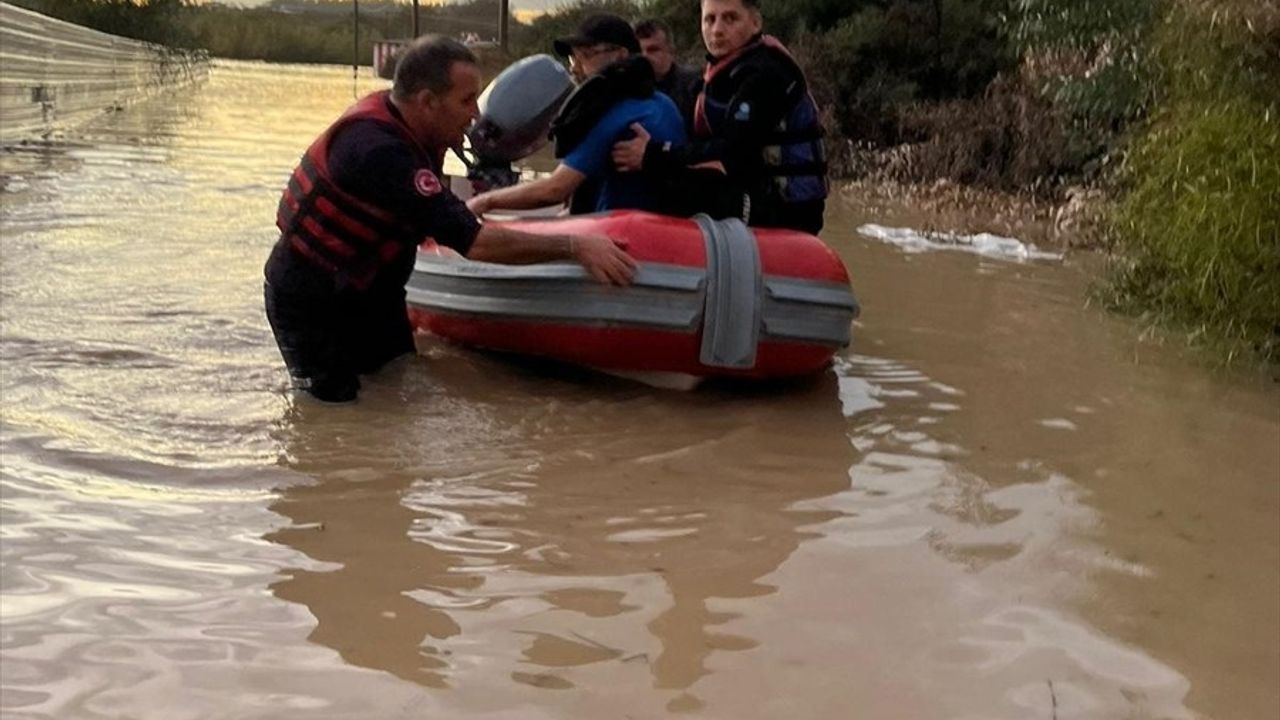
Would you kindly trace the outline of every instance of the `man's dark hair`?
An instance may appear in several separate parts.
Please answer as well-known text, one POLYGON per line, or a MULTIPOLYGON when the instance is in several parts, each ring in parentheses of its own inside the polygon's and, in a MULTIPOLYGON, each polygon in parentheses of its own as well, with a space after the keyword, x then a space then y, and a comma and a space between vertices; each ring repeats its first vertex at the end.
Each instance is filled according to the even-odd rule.
POLYGON ((634 30, 638 39, 647 39, 652 37, 660 32, 666 40, 668 46, 675 47, 674 39, 670 28, 664 21, 654 18, 648 18, 640 21, 634 25, 634 30))
POLYGON ((451 89, 451 67, 458 62, 477 64, 477 59, 473 52, 461 43, 453 39, 437 35, 427 35, 417 39, 399 53, 394 76, 392 95, 396 100, 405 100, 425 89, 437 95, 443 95, 451 89))
POLYGON ((739 0, 746 9, 755 11, 760 13, 760 7, 759 0, 739 0))

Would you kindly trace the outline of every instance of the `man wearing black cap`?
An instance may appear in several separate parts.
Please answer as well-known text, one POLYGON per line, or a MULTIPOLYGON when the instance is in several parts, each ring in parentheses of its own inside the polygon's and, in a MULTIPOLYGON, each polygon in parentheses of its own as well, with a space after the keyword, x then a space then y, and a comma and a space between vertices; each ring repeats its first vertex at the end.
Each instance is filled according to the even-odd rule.
POLYGON ((640 53, 640 46, 632 27, 620 16, 603 14, 586 17, 575 35, 554 41, 555 52, 570 61, 570 68, 581 84, 566 102, 552 128, 556 156, 561 162, 552 174, 536 181, 477 195, 467 205, 477 215, 498 209, 530 209, 570 201, 570 213, 583 213, 614 209, 661 210, 661 194, 654 180, 645 174, 615 172, 610 155, 614 142, 632 137, 631 125, 636 124, 657 141, 682 144, 686 137, 683 121, 676 106, 668 97, 655 91, 654 67, 640 53))

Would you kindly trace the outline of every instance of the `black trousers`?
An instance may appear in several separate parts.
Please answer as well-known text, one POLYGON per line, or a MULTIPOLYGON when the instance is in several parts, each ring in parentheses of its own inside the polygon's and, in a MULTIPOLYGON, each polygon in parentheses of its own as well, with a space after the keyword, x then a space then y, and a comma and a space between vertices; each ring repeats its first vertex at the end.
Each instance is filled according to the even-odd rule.
POLYGON ((734 217, 745 218, 752 227, 787 228, 818 235, 824 224, 825 199, 788 203, 772 198, 765 199, 761 196, 753 196, 749 202, 742 188, 720 171, 698 168, 685 168, 666 177, 659 185, 659 206, 662 213, 686 218, 703 212, 716 220, 734 217))
POLYGON ((789 228, 818 236, 824 224, 825 200, 804 201, 806 202, 761 204, 752 208, 749 225, 761 227, 789 228))
POLYGON ((351 290, 328 292, 307 288, 284 288, 268 282, 263 286, 266 314, 282 356, 297 387, 324 401, 339 402, 354 400, 360 387, 359 375, 373 372, 395 358, 414 351, 412 330, 408 320, 403 287, 398 287, 359 292, 351 290))

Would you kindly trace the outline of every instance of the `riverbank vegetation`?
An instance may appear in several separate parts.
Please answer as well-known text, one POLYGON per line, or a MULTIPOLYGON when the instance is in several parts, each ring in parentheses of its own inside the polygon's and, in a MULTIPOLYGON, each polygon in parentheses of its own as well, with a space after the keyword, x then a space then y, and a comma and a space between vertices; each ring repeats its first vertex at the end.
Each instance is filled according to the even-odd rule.
POLYGON ((1280 6, 1231 1, 1205 2, 1177 3, 1153 35, 1152 50, 1155 92, 1158 98, 1118 173, 1119 186, 1111 230, 1119 248, 1107 297, 1114 306, 1173 322, 1196 335, 1226 341, 1229 353, 1241 349, 1275 363, 1280 360, 1280 81, 1280 6))
MULTIPOLYGON (((1058 217, 1090 224, 1076 232, 1111 251, 1114 262, 1099 294, 1112 307, 1186 329, 1192 337, 1225 342, 1228 357, 1240 350, 1269 364, 1280 361, 1280 89, 1280 5, 1238 0, 760 0, 768 29, 785 40, 806 68, 819 103, 827 109, 834 166, 846 177, 920 185, 941 183, 1011 192, 1060 205, 1058 217)), ((697 12, 681 0, 650 0, 639 11, 662 17, 675 27, 688 57, 698 58, 697 12)), ((601 3, 585 0, 544 22, 548 31, 572 26, 571 15, 590 11, 601 3)), ((551 32, 532 32, 532 38, 545 47, 551 32)))
MULTIPOLYGON (((1105 298, 1112 306, 1185 326, 1201 337, 1230 337, 1269 362, 1280 359, 1280 109, 1280 6, 1249 0, 760 0, 768 30, 787 42, 807 70, 815 95, 827 114, 833 167, 843 177, 919 185, 946 184, 1012 193, 1073 208, 1081 197, 1090 197, 1095 239, 1115 252, 1105 298)), ((179 0, 10 0, 20 5, 110 32, 168 44, 206 47, 214 56, 277 61, 368 64, 374 40, 408 36, 413 25, 408 4, 386 0, 360 2, 360 44, 352 43, 352 4, 339 0, 274 0, 260 8, 244 8, 179 0)), ((660 17, 674 28, 678 46, 688 62, 702 63, 696 0, 576 0, 526 22, 510 21, 512 55, 544 52, 591 11, 660 17)), ((473 1, 421 6, 421 31, 495 38, 498 0, 473 1)))

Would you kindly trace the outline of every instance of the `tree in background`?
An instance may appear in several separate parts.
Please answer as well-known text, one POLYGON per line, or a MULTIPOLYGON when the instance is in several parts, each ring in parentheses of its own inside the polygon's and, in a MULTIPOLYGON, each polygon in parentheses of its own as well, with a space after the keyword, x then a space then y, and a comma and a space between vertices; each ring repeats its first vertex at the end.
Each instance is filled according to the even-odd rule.
POLYGON ((512 51, 517 57, 542 53, 551 53, 553 39, 575 34, 581 20, 591 14, 604 13, 616 14, 629 20, 636 20, 642 12, 638 4, 629 0, 577 0, 557 7, 554 11, 537 16, 525 26, 512 30, 512 51))
POLYGON ((1085 172, 1094 173, 1108 160, 1130 124, 1146 115, 1153 99, 1152 65, 1149 61, 1150 37, 1165 4, 1162 0, 1016 0, 1009 25, 1012 37, 1022 58, 1021 74, 1034 91, 1051 102, 1059 119, 1068 129, 1067 163, 1085 172))
POLYGON ((182 30, 178 18, 186 4, 183 0, 8 0, 13 4, 53 17, 111 34, 174 47, 192 47, 192 38, 182 30))

